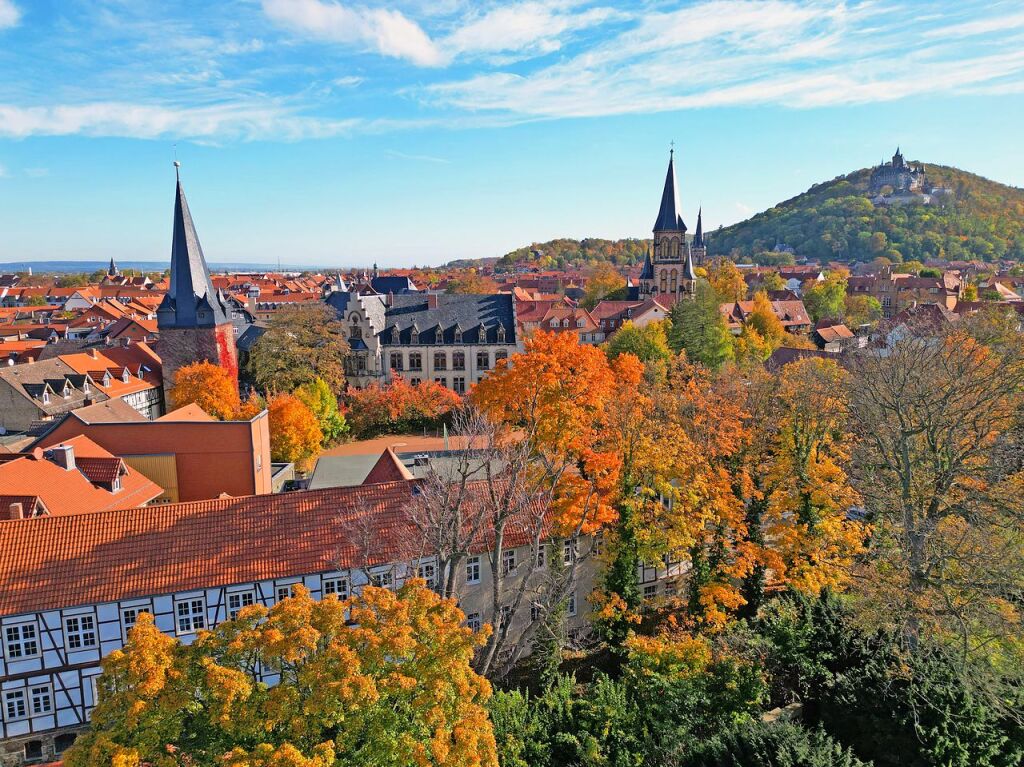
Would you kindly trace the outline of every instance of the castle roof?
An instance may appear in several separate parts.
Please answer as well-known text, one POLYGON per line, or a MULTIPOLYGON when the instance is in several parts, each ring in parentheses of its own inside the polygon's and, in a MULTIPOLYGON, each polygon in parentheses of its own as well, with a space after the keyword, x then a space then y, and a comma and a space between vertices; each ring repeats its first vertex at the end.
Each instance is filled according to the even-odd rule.
POLYGON ((674 152, 670 152, 670 160, 667 171, 658 217, 653 228, 654 232, 663 231, 674 231, 685 232, 686 228, 681 213, 674 168, 674 152))
POLYGON ((157 311, 160 328, 191 327, 210 327, 229 322, 230 314, 225 297, 214 288, 197 233, 189 209, 180 179, 181 174, 177 174, 169 289, 157 311))

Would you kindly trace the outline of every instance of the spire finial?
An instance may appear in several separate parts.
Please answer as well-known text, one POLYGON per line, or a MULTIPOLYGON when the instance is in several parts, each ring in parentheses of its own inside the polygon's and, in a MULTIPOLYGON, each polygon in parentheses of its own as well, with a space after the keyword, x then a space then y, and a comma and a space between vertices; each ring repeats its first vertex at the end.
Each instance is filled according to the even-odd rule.
POLYGON ((674 155, 674 140, 670 140, 670 159, 675 156, 674 155))
POLYGON ((173 161, 174 168, 175 166, 176 179, 180 180, 180 170, 181 164, 178 160, 173 161))

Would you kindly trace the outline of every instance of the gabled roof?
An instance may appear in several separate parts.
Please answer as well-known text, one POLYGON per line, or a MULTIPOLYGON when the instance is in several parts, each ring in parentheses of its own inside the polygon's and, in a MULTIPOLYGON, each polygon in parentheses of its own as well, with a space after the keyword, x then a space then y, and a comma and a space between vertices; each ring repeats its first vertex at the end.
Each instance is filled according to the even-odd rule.
POLYGON ((398 457, 390 445, 385 450, 364 479, 362 484, 367 485, 398 481, 406 481, 414 479, 413 475, 398 457))
POLYGON ((158 310, 159 327, 208 327, 229 322, 230 312, 222 296, 213 286, 198 236, 188 206, 180 179, 177 173, 170 276, 170 286, 158 310))
POLYGON ((674 231, 685 232, 686 228, 681 213, 674 168, 674 150, 670 155, 670 161, 668 167, 658 216, 653 228, 654 232, 665 231, 674 231))

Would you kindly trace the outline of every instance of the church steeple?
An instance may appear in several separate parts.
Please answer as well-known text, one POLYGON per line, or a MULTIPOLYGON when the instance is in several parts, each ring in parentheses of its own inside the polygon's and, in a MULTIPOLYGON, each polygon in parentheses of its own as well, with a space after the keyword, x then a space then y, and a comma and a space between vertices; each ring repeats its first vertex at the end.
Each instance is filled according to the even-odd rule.
POLYGON ((180 179, 179 163, 175 162, 176 172, 176 187, 169 289, 157 311, 159 328, 181 328, 212 327, 229 322, 230 313, 225 299, 213 285, 180 179))
POLYGON ((702 223, 702 205, 699 209, 695 233, 692 245, 699 248, 705 247, 704 246, 702 223))
POLYGON ((117 268, 116 264, 113 258, 111 258, 110 261, 107 274, 110 277, 114 277, 118 276, 119 272, 117 268))
POLYGON ((674 148, 670 153, 670 160, 667 171, 658 217, 653 228, 654 232, 686 232, 686 226, 682 218, 674 168, 674 148))

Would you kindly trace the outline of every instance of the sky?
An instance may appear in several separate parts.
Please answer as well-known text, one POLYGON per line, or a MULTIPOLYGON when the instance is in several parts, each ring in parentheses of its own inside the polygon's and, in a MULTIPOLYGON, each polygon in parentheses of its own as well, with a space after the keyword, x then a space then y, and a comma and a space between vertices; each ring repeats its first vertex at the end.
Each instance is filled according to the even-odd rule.
POLYGON ((690 227, 702 205, 706 230, 733 223, 835 176, 888 159, 899 144, 908 159, 952 165, 1019 187, 1024 178, 1024 3, 959 0, 932 2, 777 0, 526 0, 511 3, 459 0, 0 0, 0 261, 169 259, 176 158, 208 261, 406 267, 501 254, 520 246, 557 237, 646 237, 656 216, 670 146, 674 144, 682 205, 690 227))

